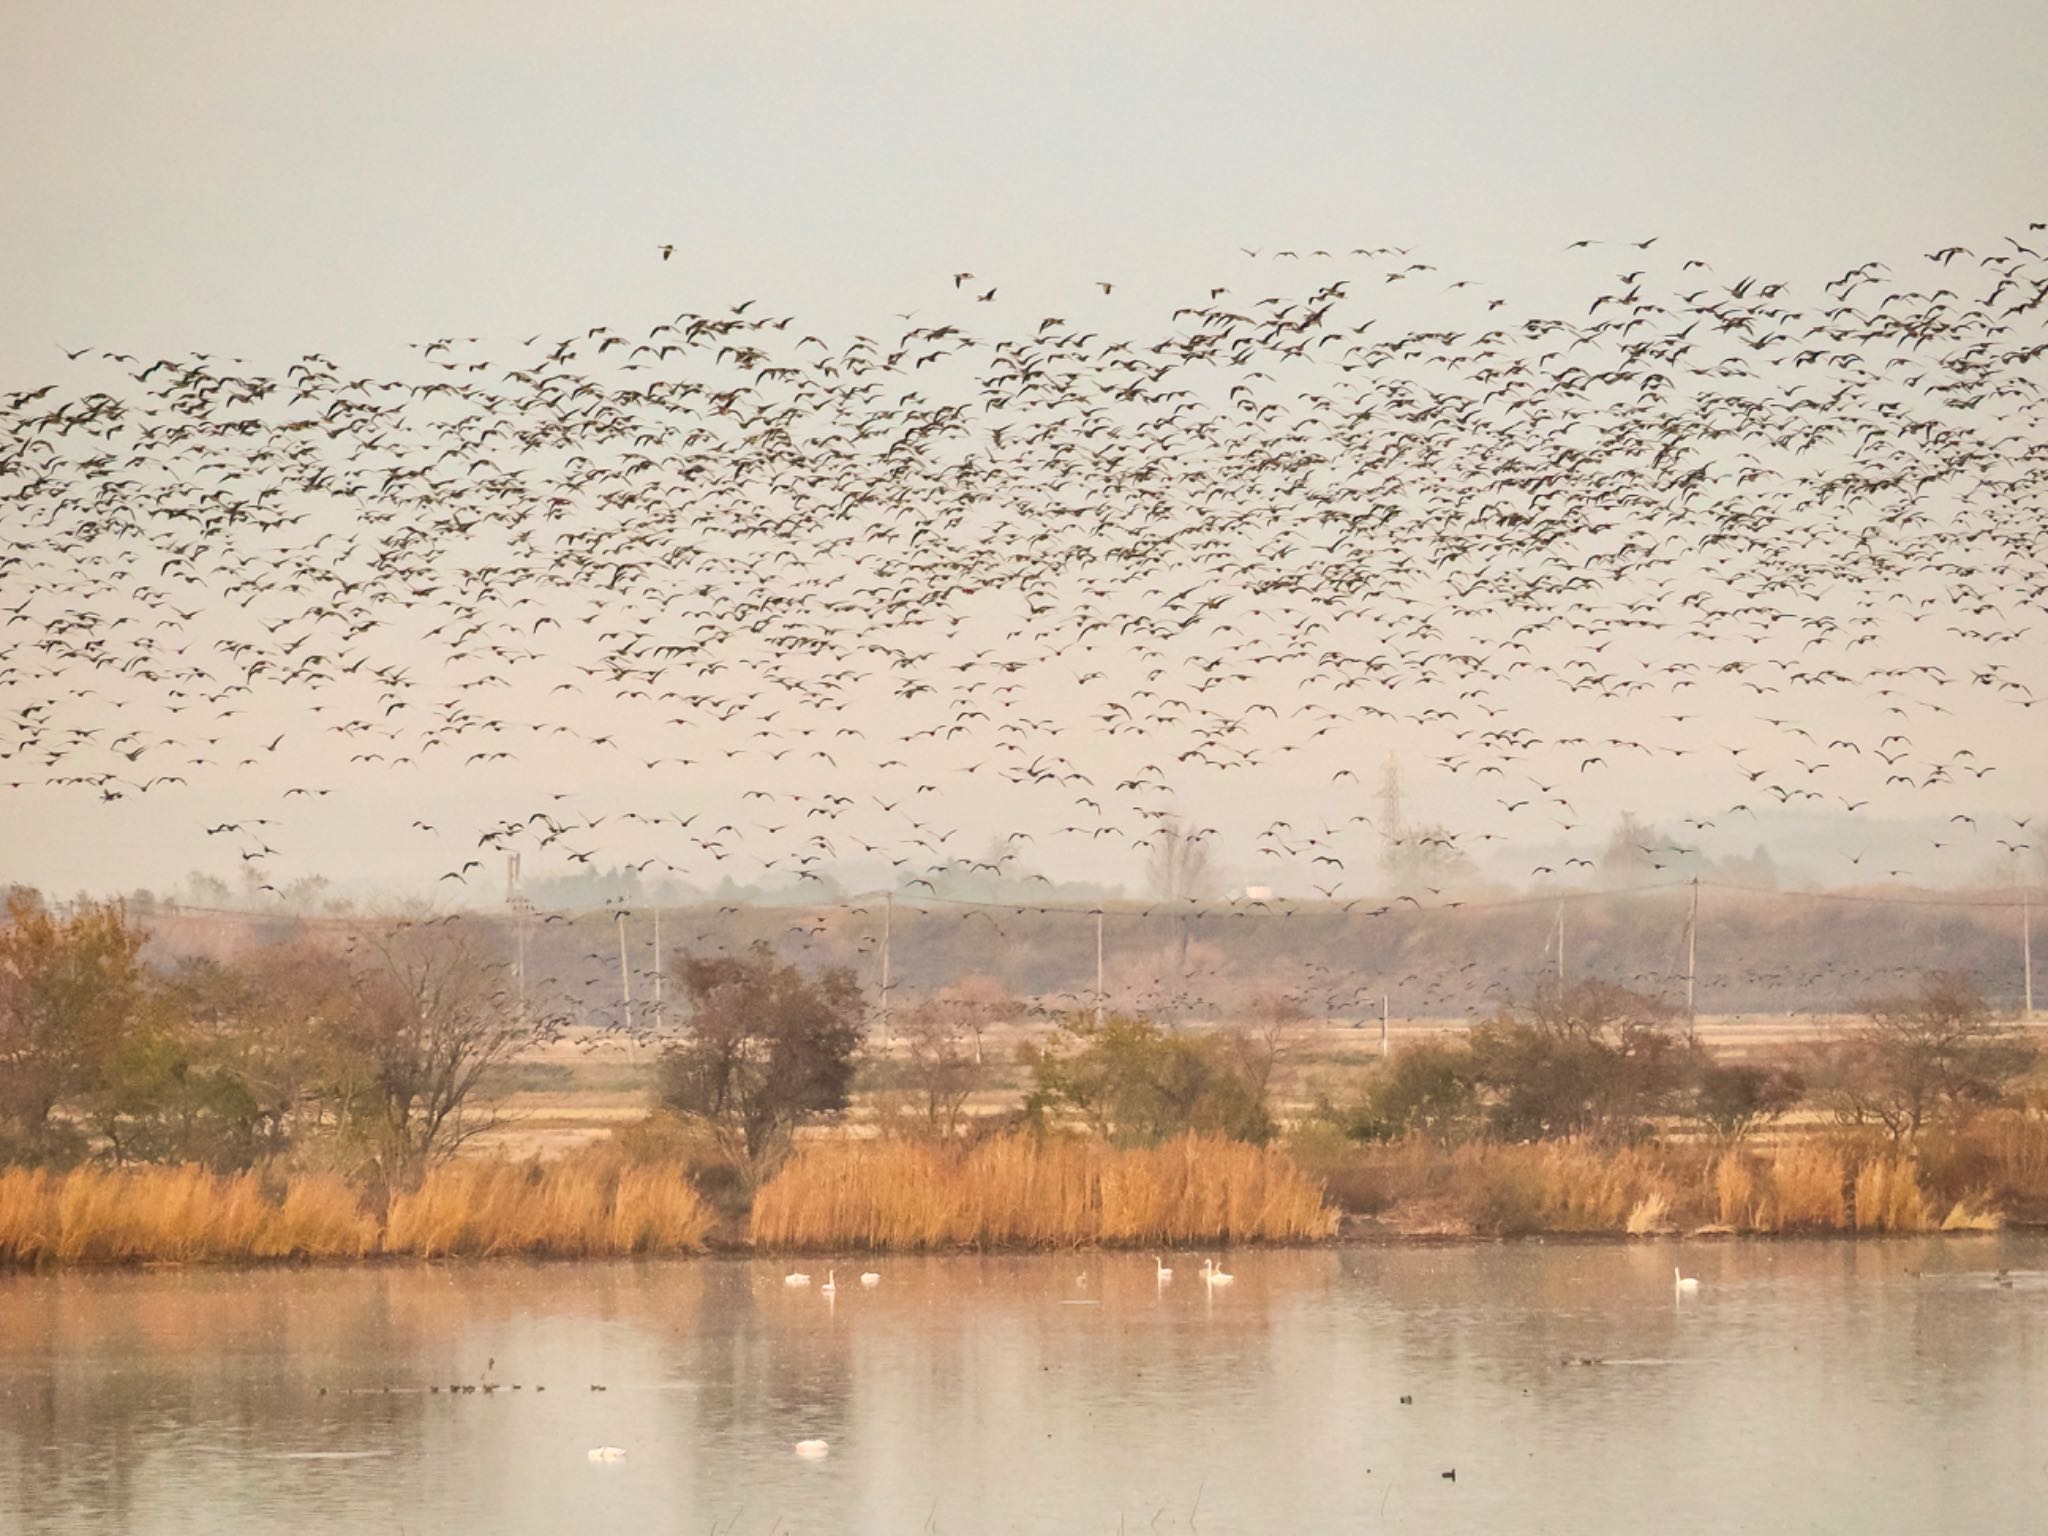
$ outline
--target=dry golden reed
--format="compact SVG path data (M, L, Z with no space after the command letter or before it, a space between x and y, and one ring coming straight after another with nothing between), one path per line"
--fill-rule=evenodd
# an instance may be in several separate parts
M1980 1232L2001 1230L2005 1224L2004 1214L1998 1211L1965 1200L1956 1202L1940 1224L1940 1230L1947 1232L1961 1231Z
M281 1203L260 1236L255 1256L266 1258L362 1258L378 1250L381 1230L375 1218L363 1209L359 1193L334 1174L292 1177Z
M1680 1143L1617 1148L1593 1142L1470 1143L1448 1148L1415 1138L1393 1143L1354 1145L1344 1154L1311 1142L1311 1166L1335 1188L1369 1190L1372 1205L1395 1230L1417 1233L1515 1235L1541 1232L1645 1234L1710 1225L1742 1232L1828 1231L1855 1225L1871 1231L1914 1231L1933 1225L1940 1207L1928 1202L1925 1168L1914 1158L1856 1148L1833 1137L1815 1136L1768 1150L1726 1149ZM1980 1219L1994 1201L1972 1196L1958 1219ZM2015 1162L2029 1149L2018 1131L2000 1130L2016 1146Z
M1770 1165L1764 1198L1756 1227L1770 1231L1841 1228L1847 1220L1845 1194L1846 1170L1842 1155L1832 1147L1816 1141L1797 1141L1778 1149Z
M416 1191L393 1197L384 1235L384 1252L426 1258L520 1254L580 1258L692 1252L701 1249L715 1217L691 1186L673 1169L622 1166L607 1158L576 1158L549 1166L483 1162L454 1163L432 1171Z
M1930 1224L1931 1214L1919 1185L1917 1164L1911 1156L1869 1159L1858 1170L1854 1185L1854 1226L1859 1230L1894 1231L1921 1231Z
M2007 1108L1984 1111L1959 1128L1939 1127L1922 1137L1918 1151L1925 1188L1944 1201L2026 1212L2035 1218L2048 1213L2048 1116Z
M1473 1144L1456 1149L1439 1196L1461 1222L1476 1231L1505 1234L1541 1231L1584 1233L1657 1230L1666 1226L1677 1203L1675 1183L1663 1156L1654 1149L1616 1149L1577 1141L1523 1144Z
M91 1264L360 1258L379 1253L433 1257L511 1253L581 1257L679 1253L701 1250L714 1215L682 1176L672 1169L629 1166L604 1158L580 1158L546 1168L481 1162L449 1165L431 1173L416 1192L395 1197L384 1225L364 1209L358 1193L333 1175L295 1176L274 1199L255 1174L219 1175L197 1166L113 1169L85 1166L60 1175L40 1170L0 1169L0 1265Z
M1284 1241L1326 1237L1334 1230L1338 1214L1324 1203L1322 1188L1281 1151L1210 1137L1190 1136L1150 1148L1118 1149L1095 1141L1014 1134L962 1148L903 1140L818 1142L805 1147L756 1195L749 1234L758 1247L922 1250L965 1247L1177 1244L1204 1241Z
M194 1165L129 1169L79 1168L61 1175L26 1169L0 1170L0 1264L110 1264L144 1262L193 1262L301 1257L359 1257L375 1247L376 1223L362 1211L355 1194L335 1179L293 1179L280 1202L270 1199L256 1175L221 1176Z
M1652 1191L1637 1202L1628 1215L1625 1228L1629 1235L1637 1236L1660 1232L1668 1227L1670 1216L1670 1201L1662 1192Z
M1756 1175L1749 1158L1741 1152L1732 1150L1723 1154L1715 1163L1713 1173L1715 1206L1720 1225L1736 1229L1752 1227L1758 1215Z

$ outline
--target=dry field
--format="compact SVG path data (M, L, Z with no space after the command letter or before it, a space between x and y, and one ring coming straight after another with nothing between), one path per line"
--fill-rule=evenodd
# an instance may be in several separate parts
M643 1116L650 1106L659 1047L598 1037L588 1041L563 1041L528 1052L491 1082L500 1122L469 1145L473 1152L517 1158L561 1156ZM1341 1091L1347 1079L1379 1057L1383 1046L1377 1025L1308 1023L1292 1033L1275 1079L1277 1106L1283 1116L1311 1104L1319 1090ZM1775 1014L1700 1018L1697 1028L1701 1039L1719 1054L1738 1059L1820 1036L1856 1022L1847 1016ZM1050 1027L1040 1020L994 1025L982 1038L989 1083L969 1100L967 1113L980 1117L999 1116L1017 1107L1025 1078L1016 1063L1019 1045L1045 1037ZM876 1083L900 1083L907 1052L900 1036L885 1045L878 1034L869 1040L872 1062L857 1085L850 1127L856 1135L872 1130L889 1094ZM1469 1019L1396 1020L1391 1021L1387 1044L1390 1049L1470 1027ZM1199 1031L1216 1026L1193 1022L1184 1027Z

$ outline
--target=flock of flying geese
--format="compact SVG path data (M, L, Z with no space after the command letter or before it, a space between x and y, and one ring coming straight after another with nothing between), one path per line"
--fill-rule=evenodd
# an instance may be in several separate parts
M1728 794L1697 831L1772 807L1953 809L2000 767L1988 743L2032 724L2048 578L2048 259L2040 221L2013 235L1854 264L1809 289L1637 241L1575 241L1582 302L1546 315L1394 246L1256 253L1143 328L1105 280L1048 315L1009 315L1000 286L962 271L894 325L841 336L754 299L496 348L447 335L384 367L317 349L279 362L68 347L64 380L0 388L0 787L41 810L166 797L170 811L246 793L250 804L203 827L275 890L308 826L460 786L462 811L389 828L452 893L490 891L500 854L576 871L613 862L709 888L728 874L810 883L863 860L911 900L945 867L1014 876L1104 841L1147 850L1170 824L1218 836L1185 808L1227 803L1256 822L1260 856L1297 861L1325 902L1349 908L1379 833L1361 805L1387 745L1405 743L1501 832L1416 831L1462 854L1602 827L1628 778L1685 773ZM2018 821L1999 839L2017 857L2033 837Z

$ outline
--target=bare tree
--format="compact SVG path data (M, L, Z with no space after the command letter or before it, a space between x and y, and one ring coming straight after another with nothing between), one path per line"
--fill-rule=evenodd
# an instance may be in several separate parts
M339 950L301 936L258 949L231 966L205 958L187 961L172 977L190 1061L226 1074L243 1097L252 1157L294 1149L302 1158L315 1139L340 1152L345 1162L355 1149L331 1144L340 1127L336 1086L361 1075L351 1055L349 1020L359 1006L355 972Z
M854 972L842 966L812 978L778 959L767 944L757 944L742 956L679 957L674 971L692 1006L684 1037L667 1048L661 1060L658 1094L664 1107L704 1122L717 1136L734 1165L754 1180L771 1171L802 1123L846 1108L865 1027L865 1008Z
M1270 1108L1273 1079L1281 1066L1301 1048L1307 1016L1297 1000L1280 994L1263 993L1252 999L1245 1018L1225 1033L1228 1046L1246 1082L1263 1106Z
M1190 831L1179 817L1168 817L1162 821L1152 840L1146 868L1148 888L1155 898L1167 901L1198 899L1210 893L1213 887L1209 849L1202 830Z
M452 1155L465 1142L498 1123L495 1111L477 1101L477 1089L490 1069L509 1060L536 1037L535 1025L523 1019L507 985L506 967L485 948L480 936L462 928L412 922L385 929L366 941L353 964L353 1003L338 1032L342 1049L330 1090L343 1131L359 1141L379 1182L387 1189L415 1181L429 1166Z
M1191 832L1178 816L1163 819L1153 838L1147 862L1147 883L1154 898L1184 906L1213 892L1210 853L1202 828ZM1192 933L1192 916L1185 910L1178 915L1177 957L1180 974L1186 977Z
M1599 856L1599 870L1607 881L1625 883L1645 879L1652 873L1658 852L1666 840L1663 833L1653 825L1638 818L1633 811L1623 810Z
M926 999L904 1015L901 1032L907 1051L908 1080L922 1114L925 1134L947 1140L959 1135L967 1101L986 1079L986 1070L980 1059L978 1038L966 1026L965 1010L949 1007L935 999Z
M1812 1050L1814 1095L1844 1123L1879 1125L1895 1143L1910 1141L1931 1121L1996 1101L2009 1083L2029 1067L2035 1055L2028 1045L1996 1022L1973 981L1957 973L1929 973L1912 993L1870 1000L1857 1005L1870 1022L1843 1038Z
M984 1039L988 1030L1017 1008L1016 1001L1006 986L994 977L981 973L972 973L934 993L934 1000L946 1010L955 1028L972 1040L974 1062L979 1067L984 1061Z

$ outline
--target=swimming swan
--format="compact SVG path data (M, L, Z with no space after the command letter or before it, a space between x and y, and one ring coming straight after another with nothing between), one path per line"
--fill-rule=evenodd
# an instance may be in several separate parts
M1695 1277L1685 1277L1677 1266L1674 1266L1675 1289L1678 1294L1694 1294L1698 1292L1700 1287L1700 1281Z
M797 1456L809 1459L818 1459L829 1455L829 1443L823 1439L807 1439L795 1443L794 1451Z
M863 1287L874 1288L881 1283L881 1275L876 1272L863 1272L860 1277L860 1282Z
M1211 1287L1233 1284L1236 1277L1224 1271L1212 1260L1205 1260L1203 1266L1205 1282Z
M1174 1272L1172 1268L1164 1265L1162 1260L1155 1256L1156 1281L1162 1284L1171 1280Z
M793 1272L785 1275L784 1284L789 1287L795 1287L808 1286L811 1282L811 1276L804 1273Z
M836 1295L836 1269L828 1270L828 1280L820 1289L821 1294L828 1296Z

